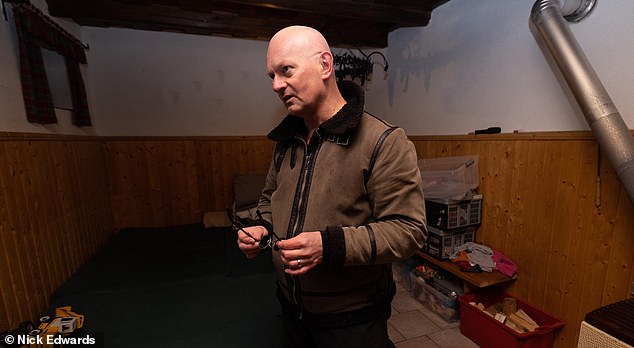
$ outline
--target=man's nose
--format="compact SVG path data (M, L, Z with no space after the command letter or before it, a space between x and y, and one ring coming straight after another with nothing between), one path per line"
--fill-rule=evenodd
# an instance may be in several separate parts
M286 84L284 80L283 79L278 77L274 77L272 83L272 87L274 91L278 93L283 90L284 87L285 89Z

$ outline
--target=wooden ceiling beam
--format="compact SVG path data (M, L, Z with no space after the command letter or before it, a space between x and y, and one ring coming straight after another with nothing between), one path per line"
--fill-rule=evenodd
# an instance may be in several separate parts
M224 0L216 3L232 3L251 6L259 8L269 8L273 9L298 12L317 13L327 16L343 18L369 20L367 21L386 23L396 23L402 26L423 26L428 23L430 12L422 8L422 1L418 0L418 6L403 6L400 1L393 1L390 3L383 4L373 1L364 1L324 0L320 1L308 0L274 0L270 1L252 0Z
M106 27L111 26L150 30L183 32L193 34L230 36L234 37L266 40L278 30L289 25L308 25L319 29L333 46L344 47L386 47L389 32L399 27L416 26L424 26L430 21L431 11L423 9L430 4L440 4L449 0L368 0L364 2L348 0L325 0L321 1L307 0L272 0L267 2L251 0L54 0L47 0L50 15L71 18L80 25Z

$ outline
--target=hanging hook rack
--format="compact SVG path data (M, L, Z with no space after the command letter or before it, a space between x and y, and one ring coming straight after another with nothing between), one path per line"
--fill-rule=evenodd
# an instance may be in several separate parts
M352 53L334 54L334 59L336 70L336 77L340 80L348 76L354 79L359 77L362 86L372 73L374 63L371 58L373 55L377 54L383 57L384 61L384 66L383 71L387 72L389 66L386 57L381 52L377 51L372 52L369 54L365 54L361 49L357 48L357 50L361 53L363 57L356 56Z
M377 54L378 54L383 58L384 62L384 72L387 72L389 66L387 60L387 59L384 54L378 51L374 51L367 55L369 56L366 57L370 58L372 55Z
M360 48L357 48L358 51L366 58L370 60L371 56L375 54L378 54L383 58L384 62L384 72L387 72L389 66L388 65L387 59L384 54L378 51L374 51L366 55ZM377 64L373 62L372 62L372 64Z
M382 55L384 62L383 72L387 72L388 68L388 61L384 54L378 51L374 51L369 54L365 54L359 47L354 47L359 51L363 58L354 55L350 49L347 50L351 53L337 54L333 54L335 66L335 75L338 81L349 75L352 79L359 78L362 86L372 73L374 63L371 59L372 55L377 54ZM338 26L332 26L337 35L344 38L345 34L338 30ZM328 19L319 27L321 28L320 33L327 25Z

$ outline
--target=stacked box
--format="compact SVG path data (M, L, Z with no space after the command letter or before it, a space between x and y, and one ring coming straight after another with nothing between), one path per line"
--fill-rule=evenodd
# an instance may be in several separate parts
M429 236L424 249L424 251L428 254L436 258L443 260L449 259L449 258L456 250L460 246L468 242L475 242L475 238L476 226L472 226L453 230L442 230L429 226L428 227Z
M448 200L426 199L425 202L427 224L438 229L445 230L481 224L482 200L482 194L475 194L470 200L456 201Z
M418 164L423 183L423 189L425 197L436 199L453 199L462 200L470 191L478 188L479 184L478 155L472 155L468 156L444 157L435 158L419 159Z
M426 209L427 224L429 235L424 251L433 256L439 259L444 260L448 259L456 250L460 246L468 242L475 242L475 233L477 226L481 223L482 201L482 194L475 194L468 200L458 201L430 199L425 199Z

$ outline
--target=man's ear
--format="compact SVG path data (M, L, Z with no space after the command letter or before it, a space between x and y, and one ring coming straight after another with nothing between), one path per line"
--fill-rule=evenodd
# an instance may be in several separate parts
M322 79L325 80L331 77L334 73L334 60L333 56L331 52L325 51L320 54L319 61L321 69L322 75Z

